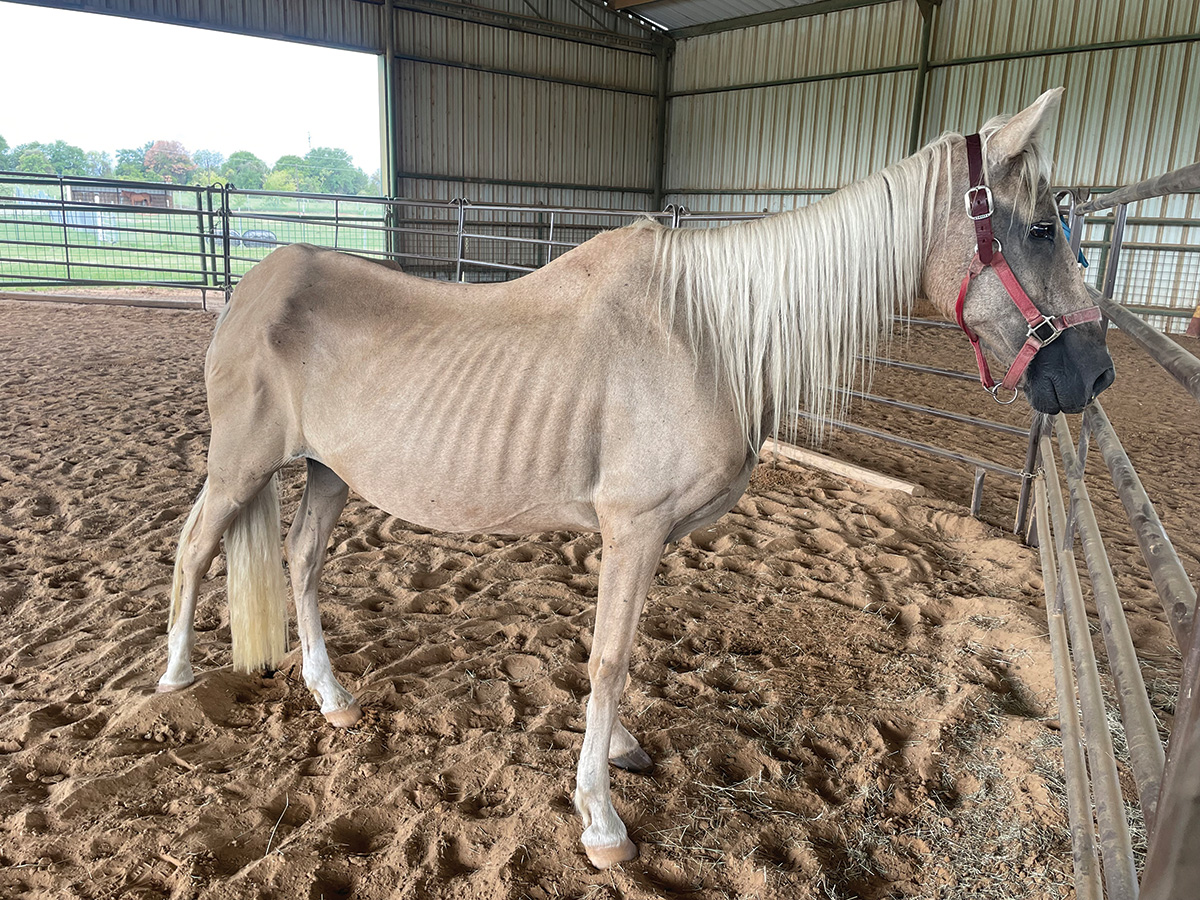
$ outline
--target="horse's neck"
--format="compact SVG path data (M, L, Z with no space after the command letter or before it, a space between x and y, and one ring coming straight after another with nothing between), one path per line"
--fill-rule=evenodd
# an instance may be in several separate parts
M910 159L838 192L815 205L763 220L683 237L664 257L668 266L686 265L688 271L670 273L675 287L682 287L684 324L694 344L706 344L726 378L747 435L752 442L773 433L802 408L817 418L816 432L823 432L822 419L842 417L860 356L874 357L880 335L889 333L896 306L910 305L920 283L927 169L920 160Z

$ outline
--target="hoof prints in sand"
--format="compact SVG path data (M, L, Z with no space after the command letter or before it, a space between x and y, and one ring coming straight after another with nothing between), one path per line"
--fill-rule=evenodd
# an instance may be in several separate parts
M410 528L355 500L334 533L322 584L322 613L335 668L367 712L355 728L331 731L300 682L298 649L271 679L231 673L220 557L201 595L195 685L173 695L152 692L165 656L166 599L177 532L203 479L206 427L201 369L212 318L198 313L4 304L0 309L0 570L0 894L7 897L363 898L750 897L947 897L1054 896L1070 862L1044 720L1054 690L1039 617L1040 583L1032 554L948 504L871 491L787 464L762 469L734 512L668 549L649 596L623 716L657 764L650 776L613 770L616 800L643 855L604 875L587 867L570 798L580 744L600 546L595 535L451 536ZM284 477L285 517L298 501L303 471L295 466Z

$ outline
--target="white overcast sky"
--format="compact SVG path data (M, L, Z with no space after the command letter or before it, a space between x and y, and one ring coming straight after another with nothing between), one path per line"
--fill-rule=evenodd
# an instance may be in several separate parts
M226 156L237 150L250 150L271 166L283 154L303 155L311 147L342 147L352 155L357 165L369 174L380 168L377 57L370 55L96 14L35 7L0 0L0 134L13 146L33 141L48 143L60 139L88 150L107 151L140 146L150 140L179 140L188 151L215 150Z

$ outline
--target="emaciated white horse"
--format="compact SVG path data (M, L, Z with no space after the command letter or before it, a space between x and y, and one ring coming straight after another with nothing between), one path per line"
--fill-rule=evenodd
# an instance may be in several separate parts
M286 588L281 562L276 472L292 459L307 459L308 485L286 541L306 683L330 722L343 727L357 721L361 709L332 673L319 619L316 587L331 532L350 488L402 520L446 531L495 534L598 529L603 540L599 597L589 669L592 687L575 791L587 856L600 869L632 858L637 852L611 802L608 764L645 771L652 762L617 717L638 619L664 545L718 518L739 501L764 441L801 408L820 417L841 412L861 354L873 355L897 312L922 293L950 316L960 284L965 284L965 321L1002 362L1014 359L1031 330L997 275L987 270L963 282L978 241L962 199L969 183L964 137L950 134L895 165L804 209L719 230L672 230L645 223L600 235L536 272L504 285L463 285L420 280L347 255L297 245L277 250L244 277L220 318L205 363L212 429L207 481L184 526L176 561L168 664L159 689L180 690L195 680L190 662L198 587L225 535L234 665L244 672L276 665L287 648ZM989 221L1020 284L1042 313L1057 317L1091 305L1057 221L1040 134L1058 106L1060 91L1050 91L1011 120L994 119L981 130ZM1043 412L1078 411L1113 378L1100 324L1069 328L1033 358L1020 380L1032 405Z

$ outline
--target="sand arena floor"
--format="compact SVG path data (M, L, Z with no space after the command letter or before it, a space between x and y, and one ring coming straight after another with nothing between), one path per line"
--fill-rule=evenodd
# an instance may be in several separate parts
M354 729L328 728L300 681L298 648L271 679L231 672L221 556L200 599L196 685L172 695L153 693L165 658L166 598L177 534L204 477L207 421L201 365L214 318L210 313L0 301L0 896L8 898L695 898L1044 898L1073 896L1053 686L1036 555L1007 534L1016 488L989 477L982 522L966 515L971 472L851 436L835 436L825 451L925 484L930 493L918 500L788 464L760 467L744 500L724 519L667 549L650 595L624 708L627 723L658 763L652 776L614 773L615 800L643 854L619 869L596 874L581 854L570 794L580 744L599 549L595 535L449 536L407 526L353 497L334 535L322 585L322 612L334 668L368 711ZM1200 574L1200 416L1190 399L1119 334L1111 340L1120 375L1104 401L1194 579ZM1169 724L1178 659L1114 495L1093 488L1156 707ZM918 418L914 433L1019 467L1025 446ZM896 354L963 369L972 363L965 341L939 331L894 347ZM935 405L1025 423L1027 411L994 409L976 386L949 384ZM919 387L899 372L879 371L876 392L910 398ZM289 467L283 485L285 526L299 498L303 467ZM858 421L893 428L898 413L862 408Z

